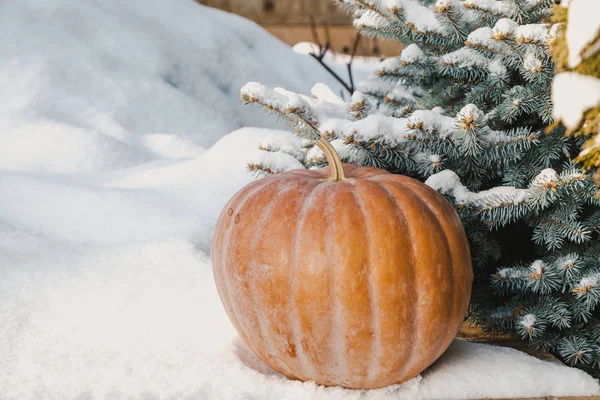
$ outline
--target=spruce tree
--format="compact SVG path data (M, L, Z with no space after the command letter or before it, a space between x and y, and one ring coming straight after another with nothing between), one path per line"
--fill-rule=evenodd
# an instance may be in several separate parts
M444 194L459 212L470 241L475 273L474 288L469 318L491 334L509 333L527 340L534 347L552 352L571 365L597 370L600 359L600 325L597 306L600 301L600 249L597 232L600 221L600 192L589 173L570 160L581 151L582 139L564 136L563 125L553 124L550 91L554 67L550 52L558 28L549 24L552 0L439 0L429 6L417 0L346 0L338 2L353 14L355 27L364 34L396 40L406 45L399 57L383 61L377 70L377 76L358 85L358 90L347 103L322 86L315 86L311 97L250 83L241 90L243 103L254 103L290 122L300 141L273 140L262 143L263 156L248 165L252 171L271 173L299 167L322 167L326 161L315 143L320 136L328 139L346 162L381 168L420 179Z

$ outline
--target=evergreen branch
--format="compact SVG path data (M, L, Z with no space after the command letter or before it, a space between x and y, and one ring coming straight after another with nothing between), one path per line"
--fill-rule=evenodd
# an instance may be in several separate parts
M462 4L465 8L480 12L494 17L498 19L505 18L511 19L510 18L510 16L502 13L500 12L494 12L491 10L486 9L479 6L475 4L469 3Z
M384 13L378 9L376 8L374 4L371 4L363 0L354 0L356 4L357 4L387 20L389 21L390 20L389 16Z
M500 140L492 142L488 145L487 149L492 149L521 143L526 142L535 142L540 138L539 133L536 132L525 136L515 137L505 140Z
M252 103L257 105L269 112L272 112L283 118L284 118L290 122L293 122L289 115L279 108L271 104L264 102L253 96L249 96L243 93L242 92L241 97L243 106Z
M438 14L438 18L442 19L453 33L456 39L457 44L465 41L467 34L463 28L460 24L460 20L462 16L451 4L445 4L447 5L433 7Z
M247 163L247 169L252 172L258 177L262 177L276 173L269 167L267 167L261 164L253 163Z
M568 365L574 366L580 364L589 364L592 359L592 350L591 348L585 339L579 336L570 336L562 340L558 350L560 355Z
M489 46L475 43L472 43L468 41L464 41L464 46L472 48L478 51L481 51L485 53L489 53L492 55L499 55L506 56L507 54L497 49L495 49Z

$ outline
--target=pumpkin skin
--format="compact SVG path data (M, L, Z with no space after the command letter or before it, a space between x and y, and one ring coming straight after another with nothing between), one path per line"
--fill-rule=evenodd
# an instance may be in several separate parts
M468 307L473 277L468 241L460 220L452 206L436 191L414 179L392 174L380 169L343 165L347 180L340 182L328 182L329 168L317 170L296 170L269 176L251 183L238 192L223 209L216 225L212 249L213 271L218 292L225 309L237 332L253 353L274 370L291 378L325 385L359 389L377 388L409 380L431 365L448 347L461 326Z

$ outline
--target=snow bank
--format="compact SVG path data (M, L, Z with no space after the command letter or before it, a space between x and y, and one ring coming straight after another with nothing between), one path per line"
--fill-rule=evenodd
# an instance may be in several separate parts
M169 156L188 156L212 145L225 134L244 126L274 127L276 123L251 110L240 107L239 90L246 82L254 80L273 86L282 86L300 93L308 93L316 80L338 86L316 61L307 56L298 54L249 20L200 5L191 0L130 0L126 1L68 0L24 0L0 2L0 129L0 168L62 172L93 172L127 167ZM168 141L174 149L164 149ZM182 155L176 148L186 149Z
M515 350L465 342L456 340L438 362L421 376L403 384L372 391L358 391L323 387L310 383L291 381L275 373L256 358L236 336L219 302L212 278L209 260L189 240L177 239L148 240L110 246L64 244L48 238L23 232L2 224L0 230L0 265L11 265L0 270L0 318L3 322L0 334L0 397L4 399L74 399L78 398L113 399L170 399L174 398L231 400L250 399L270 400L299 399L427 400L442 399L599 394L598 385L591 377L578 370L536 359Z
M194 4L191 0L110 0L28 0L0 3L0 177L0 400L138 399L400 399L430 399L528 395L599 394L598 384L581 371L537 360L515 351L456 341L438 363L420 377L406 384L369 392L351 391L286 380L260 363L236 337L217 297L208 256L216 217L227 200L253 178L245 169L247 160L258 157L258 144L276 137L282 142L294 140L289 132L245 127L221 138L229 129L263 120L259 113L241 113L237 93L242 84L253 79L307 93L315 80L327 80L318 66L275 40L248 21ZM334 96L322 87L316 91L323 97Z

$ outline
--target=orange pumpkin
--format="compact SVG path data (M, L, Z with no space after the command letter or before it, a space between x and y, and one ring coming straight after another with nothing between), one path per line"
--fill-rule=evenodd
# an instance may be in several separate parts
M467 311L473 276L467 239L460 220L453 208L439 193L418 181L377 169L342 164L329 143L320 143L332 166L319 170L295 170L270 176L247 185L230 200L221 213L216 226L212 250L214 275L219 295L229 317L242 339L257 356L274 370L294 379L358 389L377 388L411 379L428 367L446 350L458 331Z

